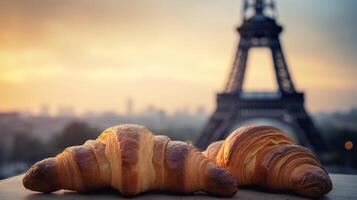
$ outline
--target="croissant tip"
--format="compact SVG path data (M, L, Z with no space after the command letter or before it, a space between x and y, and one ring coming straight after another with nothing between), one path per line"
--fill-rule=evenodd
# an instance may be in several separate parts
M56 160L53 158L50 158L43 160L33 165L27 172L24 177L22 181L24 187L30 190L35 191L49 193L56 191L58 187L57 186L57 181Z
M238 185L235 179L229 172L222 168L214 165L210 162L207 167L207 179L208 177L207 184L208 190L210 194L218 196L224 196L228 197L229 196L233 196L238 190Z
M319 168L312 169L308 170L307 170L305 174L301 177L301 189L297 191L299 194L304 196L316 198L321 197L328 193L332 190L332 183L330 178L328 174L321 169Z

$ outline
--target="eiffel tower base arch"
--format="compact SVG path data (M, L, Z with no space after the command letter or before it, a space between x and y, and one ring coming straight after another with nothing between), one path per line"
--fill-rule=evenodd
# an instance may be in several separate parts
M291 95L268 94L264 95L260 94L256 96L246 97L243 95L239 95L219 94L217 98L217 108L209 120L206 127L203 129L202 134L197 143L197 146L202 149L206 148L212 142L225 139L235 126L239 123L249 120L262 118L273 119L291 127L296 132L295 137L298 143L309 148L313 149L318 153L328 150L321 138L317 129L316 129L312 120L306 111L304 105L304 96L302 93L298 93Z

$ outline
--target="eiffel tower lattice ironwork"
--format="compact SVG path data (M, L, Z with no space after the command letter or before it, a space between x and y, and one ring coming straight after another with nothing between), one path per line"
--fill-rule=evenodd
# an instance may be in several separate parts
M297 139L300 144L314 149L317 153L327 151L327 147L306 110L304 106L304 94L295 89L284 55L279 38L279 36L283 29L275 20L275 5L273 0L245 0L243 8L243 24L237 30L241 37L238 46L235 59L228 80L222 93L217 94L217 108L209 120L197 142L197 146L201 148L207 147L211 142L223 139L227 136L234 126L243 121L256 118L272 118L292 127L295 130ZM258 93L251 93L243 91L243 83L249 50L256 47L263 47L271 50L273 63L278 87L278 91L273 93L262 92Z

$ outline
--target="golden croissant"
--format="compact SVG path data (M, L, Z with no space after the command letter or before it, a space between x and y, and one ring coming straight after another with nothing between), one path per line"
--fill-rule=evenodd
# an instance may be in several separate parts
M89 140L80 146L69 147L55 157L46 159L39 162L30 168L23 179L23 184L26 188L34 191L47 192L53 192L61 189L65 189L83 192L90 192L111 186L116 189L124 196L131 196L143 192L151 190L161 190L179 193L189 193L199 191L204 191L211 194L222 196L229 196L234 195L237 190L237 185L233 176L226 170L215 165L206 158L194 146L178 141L171 141L167 136L154 136L147 128L137 125L120 125L106 130L95 140Z
M237 129L232 133L223 141L219 141L211 144L203 154L218 165L229 170L236 179L239 186L247 186L254 185L273 190L291 190L303 196L310 197L319 197L329 192L332 188L332 184L328 174L311 151L303 147L293 144L293 141L280 130L269 126L252 126Z

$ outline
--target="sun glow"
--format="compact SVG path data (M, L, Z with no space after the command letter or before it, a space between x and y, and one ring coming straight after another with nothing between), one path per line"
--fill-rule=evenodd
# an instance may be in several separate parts
M98 111L121 111L128 97L132 97L139 110L149 105L156 105L170 111L174 111L183 107L195 108L200 105L213 109L215 105L215 94L221 90L231 66L238 34L232 28L241 21L237 18L237 9L229 3L221 1L203 2L207 6L200 6L192 1L172 1L144 0L139 3L127 0L117 1L88 1L82 0L61 2L45 1L28 2L13 0L0 7L0 21L0 110L24 110L37 111L43 103L53 108L63 105L70 105L80 112L89 110ZM314 110L335 109L342 105L354 105L357 85L355 78L354 58L345 59L343 51L339 54L329 50L337 47L326 38L310 24L296 21L294 16L289 17L286 13L299 15L293 10L282 10L281 20L289 28L287 33L282 36L289 67L297 88L306 91L309 96L308 106ZM273 90L276 86L269 50L263 51L253 51L248 62L247 77L245 81L246 89L253 90ZM305 42L306 30L316 30L310 34L311 38L319 38L313 41ZM330 101L322 101L328 96Z

